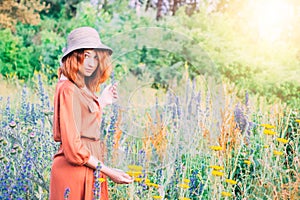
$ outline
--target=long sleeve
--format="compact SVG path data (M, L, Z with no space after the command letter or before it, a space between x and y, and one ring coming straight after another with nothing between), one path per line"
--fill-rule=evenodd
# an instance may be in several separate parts
M76 94L75 87L69 87L64 87L60 89L63 89L59 92L58 101L58 110L57 108L58 114L58 122L60 135L60 139L62 143L62 149L67 161L73 164L77 165L81 165L85 164L88 160L90 156L90 152L83 144L81 140L81 133L80 135L82 117L81 114L82 114L80 102L78 94Z

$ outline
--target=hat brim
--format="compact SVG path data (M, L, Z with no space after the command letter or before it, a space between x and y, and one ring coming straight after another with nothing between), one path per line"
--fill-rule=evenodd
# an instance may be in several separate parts
M113 50L111 48L103 44L100 44L102 45L96 47L94 46L84 46L84 45L79 48L75 48L67 49L66 52L64 52L63 56L61 58L61 63L65 57L69 54L76 50L81 49L93 49L104 50L108 51L111 56L113 52Z

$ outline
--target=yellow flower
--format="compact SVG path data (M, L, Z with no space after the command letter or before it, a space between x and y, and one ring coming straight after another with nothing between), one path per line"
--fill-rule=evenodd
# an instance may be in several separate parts
M225 179L225 182L229 183L233 185L234 185L238 182L237 181L230 179Z
M190 179L188 179L184 178L183 181L183 182L188 184L189 182L190 184Z
M3 140L2 143L5 147L8 143L6 140Z
M144 179L140 178L135 178L134 181L136 182L140 182Z
M288 140L287 140L283 138L279 138L275 139L279 142L280 142L284 144L288 143Z
M248 165L252 164L251 163L251 161L249 160L244 160L244 163Z
M153 199L162 199L162 196L154 195L156 196L152 196Z
M210 149L217 151L219 151L223 149L221 146L210 146Z
M100 178L98 179L100 183L107 181L103 178Z
M150 179L145 178L145 183L150 183Z
M179 187L185 189L189 189L189 185L187 184L178 184Z
M274 155L280 155L278 156L283 155L283 152L282 152L275 150L273 152Z
M219 171L213 170L212 173L212 175L217 176L223 176L224 174L224 173Z
M264 129L263 133L267 135L274 135L277 133L271 130L265 129Z
M224 170L224 167L223 166L219 166L213 165L209 167L215 170Z
M267 129L272 129L276 127L274 125L266 124L261 124L261 126L266 128Z
M150 187L160 188L159 187L159 185L154 183L151 183L147 182L146 185Z
M227 197L229 197L233 195L229 192L223 192L225 191L221 192L221 195Z
M298 122L300 125L300 119L296 119L295 122Z
M189 185L184 183L180 184L178 184L179 187L185 189L189 189Z
M128 169L132 171L142 171L143 169L143 167L142 166L134 165L128 165Z
M184 197L179 197L179 200L190 200L190 198Z
M264 145L263 148L269 148L269 145Z
M129 176L136 177L142 174L142 172L140 171L128 171L127 173Z

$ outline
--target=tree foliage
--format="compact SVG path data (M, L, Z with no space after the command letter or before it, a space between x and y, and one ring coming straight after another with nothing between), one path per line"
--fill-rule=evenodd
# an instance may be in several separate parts
M3 28L9 28L13 30L14 30L17 23L20 22L24 24L30 24L35 25L39 24L40 20L40 16L39 12L40 12L47 9L48 8L44 2L42 3L38 0L17 1L15 0L4 0L0 1L0 27Z
M33 76L33 72L40 69L40 65L38 65L38 57L36 57L36 50L33 46L25 47L23 44L23 38L13 35L10 29L0 30L0 56L1 54L0 63L0 73L9 78L16 76L21 79L28 79Z
M18 78L28 80L35 70L44 72L50 81L55 77L61 54L61 50L64 46L67 34L73 29L80 26L90 26L96 28L100 33L103 42L113 46L115 51L121 50L131 43L136 46L120 57L114 59L115 71L117 76L121 76L127 73L131 73L142 79L144 75L151 75L154 81L153 86L168 88L170 83L183 77L185 66L188 66L190 76L194 77L202 73L209 74L211 68L204 56L204 52L210 58L218 72L225 79L235 84L241 91L246 90L252 93L267 96L269 100L280 99L292 105L299 105L299 83L296 75L299 71L299 47L295 45L299 40L299 28L294 26L295 33L290 34L291 30L287 30L287 34L282 36L280 42L267 43L259 39L254 29L250 29L244 17L236 17L237 9L243 10L244 3L236 0L226 1L196 1L195 12L188 12L191 1L163 1L162 7L167 7L157 22L157 1L134 1L139 3L140 9L138 14L136 9L128 9L128 6L134 7L138 4L128 4L132 1L79 1L47 0L46 4L51 6L46 14L45 9L40 12L41 18L39 25L19 23L15 22L13 31L6 29L0 30L2 41L0 42L1 62L1 74L5 77L17 76ZM166 34L163 38L154 37L155 32L142 37L136 35L140 27L155 27L161 30L169 30L190 39L186 41ZM174 52L161 49L152 49L143 45L147 40L154 44L175 42L171 46L179 46L181 51ZM0 10L6 9L8 4L15 1L1 1L9 3L1 6ZM117 42L120 33L126 40ZM293 23L295 26L300 19L294 19ZM19 4L29 5L21 0ZM247 15L241 12L239 16ZM30 1L40 5L37 1ZM72 3L73 9L69 8Z

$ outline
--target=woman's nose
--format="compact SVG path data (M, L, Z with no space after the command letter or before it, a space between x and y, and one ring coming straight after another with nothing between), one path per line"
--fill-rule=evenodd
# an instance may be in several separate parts
M89 64L94 67L96 64L96 63L95 59L90 59Z

